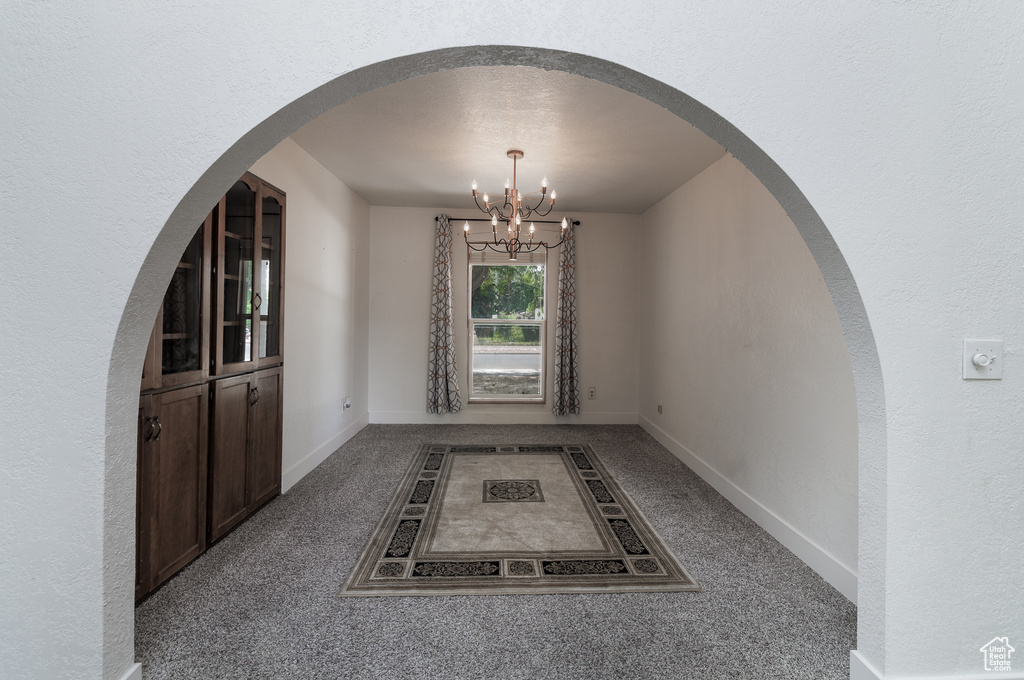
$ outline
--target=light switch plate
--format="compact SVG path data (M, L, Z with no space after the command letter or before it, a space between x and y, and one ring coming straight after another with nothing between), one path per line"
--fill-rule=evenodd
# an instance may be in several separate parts
M1003 340L978 340L968 339L964 341L963 362L963 380L980 379L984 380L1001 379L1003 372Z

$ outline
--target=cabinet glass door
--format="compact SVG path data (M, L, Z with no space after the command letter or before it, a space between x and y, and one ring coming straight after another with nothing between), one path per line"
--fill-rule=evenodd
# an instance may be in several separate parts
M155 322L143 371L141 390L151 390L203 381L209 377L209 344L208 337L210 286L209 280L210 256L210 243L214 222L213 212L201 224L181 256L169 283Z
M259 345L258 356L262 365L280 360L281 350L282 320L281 316L283 283L283 248L284 214L283 197L276 197L272 189L265 187L262 201L261 228L261 253L259 277L260 289L256 296L256 306L259 322Z
M254 330L252 322L253 307L256 222L256 189L240 179L225 195L224 226L220 245L221 269L218 277L222 286L219 299L221 367L231 364L243 364L253 361L253 340Z
M162 312L161 345L161 368L164 376L202 370L201 351L202 343L203 259L204 229L202 225L191 241L176 268L165 295Z

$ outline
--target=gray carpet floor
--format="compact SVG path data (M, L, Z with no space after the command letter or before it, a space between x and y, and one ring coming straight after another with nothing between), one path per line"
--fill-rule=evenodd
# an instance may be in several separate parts
M145 679L381 678L458 679L580 678L587 679L849 678L849 650L855 646L857 608L637 426L497 426L373 425L366 427L282 497L275 499L136 608L136 657L143 665ZM432 597L336 598L336 592L350 571L421 443L589 443L704 590L700 593L583 594Z

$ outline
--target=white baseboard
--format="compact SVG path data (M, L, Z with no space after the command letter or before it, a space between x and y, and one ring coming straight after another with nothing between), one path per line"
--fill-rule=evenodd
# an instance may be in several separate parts
M999 678L999 680L1024 680L1024 672L989 672L982 671L956 675L921 675L915 674L911 675L893 676L893 680L898 677L910 680L987 680L993 678ZM850 680L886 680L886 676L881 673L862 657L858 650L851 650L851 665ZM982 662L980 653L977 660L980 667Z
M454 414L430 414L425 411L378 411L369 413L369 422L375 424L553 424L557 425L568 424L606 425L611 424L638 424L638 413L600 412L583 413L567 416L556 416L549 412L534 412L511 410L507 408L500 411L488 411L474 405Z
M856 572L840 562L831 554L763 505L641 414L638 419L640 425L664 446L739 509L764 529L852 602L856 603L858 578Z
M851 650L850 657L850 680L884 680L884 677L860 654L858 650Z
M142 668L141 663L136 663L131 667L122 675L121 680L142 680Z
M282 476L282 493L286 492L300 480L322 462L342 445L369 423L369 414L365 413L329 440L286 470Z
M951 675L925 675L895 676L890 680L901 680L906 677L906 680L991 680L994 678L1001 680L1024 680L1024 672L988 672L982 671L965 674ZM980 668L982 664L982 658L980 652L978 655L978 664ZM884 680L884 676L878 676L879 680Z

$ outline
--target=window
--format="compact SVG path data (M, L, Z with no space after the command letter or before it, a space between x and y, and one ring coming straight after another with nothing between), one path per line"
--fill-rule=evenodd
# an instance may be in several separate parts
M494 253L471 253L469 268L469 297L470 401L513 402L544 402L545 333L546 327L544 299L546 266L544 255L535 255L536 262L530 262L525 256L521 262L511 263Z

